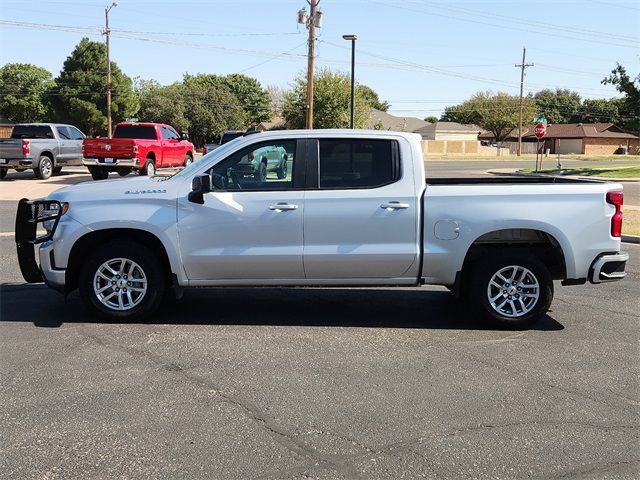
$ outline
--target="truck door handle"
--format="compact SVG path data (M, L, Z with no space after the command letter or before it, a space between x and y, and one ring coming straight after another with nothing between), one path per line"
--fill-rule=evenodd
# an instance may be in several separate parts
M283 203L278 203L274 205L270 205L268 209L279 212L283 211L296 210L298 209L298 205L292 204L290 204L282 202Z
M386 210L406 209L410 207L410 205L406 203L401 203L396 201L392 201L390 202L384 203L379 207Z

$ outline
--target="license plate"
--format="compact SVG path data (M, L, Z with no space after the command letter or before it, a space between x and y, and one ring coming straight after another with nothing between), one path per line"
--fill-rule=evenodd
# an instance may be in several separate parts
M106 163L114 163L114 158L105 158L104 161Z
M2 158L0 158L0 164L6 164L7 160Z

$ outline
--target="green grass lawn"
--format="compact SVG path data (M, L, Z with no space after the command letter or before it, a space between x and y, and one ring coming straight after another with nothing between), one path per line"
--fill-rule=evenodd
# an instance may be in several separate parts
M582 168L566 168L561 170L555 169L547 169L539 170L538 173L541 173L553 175L568 175L591 176L607 178L640 178L640 166L633 166L629 167L596 167L592 168L586 167ZM534 169L523 169L522 172L527 173L533 173Z

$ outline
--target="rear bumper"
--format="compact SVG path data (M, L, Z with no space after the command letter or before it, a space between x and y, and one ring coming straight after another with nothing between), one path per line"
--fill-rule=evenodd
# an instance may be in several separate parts
M141 165L139 163L139 158L114 158L112 162L105 162L105 158L83 158L83 165L88 167L90 166L113 167L124 167L141 168Z
M589 278L590 282L595 284L600 283L614 281L623 279L626 275L625 270L627 260L628 262L629 256L627 252L618 252L617 253L603 254L597 257L593 262L589 270Z
M4 159L4 163L0 163L0 168L11 168L18 169L29 168L33 168L34 163L32 158L21 158L19 159Z

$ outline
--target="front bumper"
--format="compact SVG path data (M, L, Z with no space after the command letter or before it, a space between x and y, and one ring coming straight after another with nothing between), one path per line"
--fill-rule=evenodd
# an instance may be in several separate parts
M21 272L26 282L35 283L45 281L41 268L46 268L48 273L56 268L51 253L52 245L51 240L60 220L62 207L61 203L55 200L36 200L20 199L18 206L15 227L15 239L18 259ZM58 270L59 273L47 276L47 284L56 287L64 286L64 271ZM50 230L43 235L38 236L38 223L53 222ZM35 260L35 245L46 243L50 244L48 248L41 248L40 255L41 267ZM57 205L58 213L52 212L52 205ZM61 284L56 284L61 277Z
M83 165L88 167L90 166L113 167L124 167L141 168L141 165L139 163L139 158L113 158L111 162L107 162L105 158L83 158Z
M624 270L629 257L628 253L624 252L616 252L618 253L604 254L597 257L593 262L589 270L589 278L590 282L595 284L600 283L614 281L623 279L626 275Z

